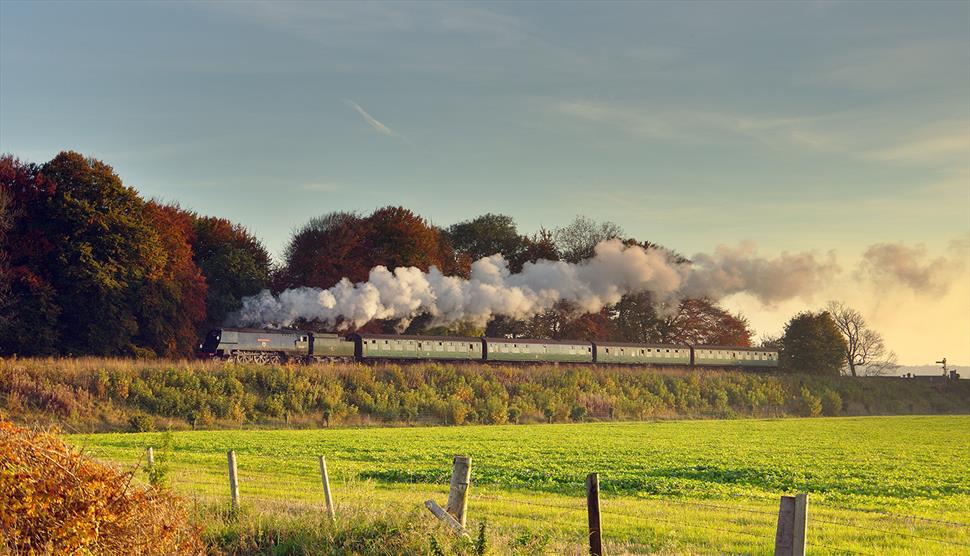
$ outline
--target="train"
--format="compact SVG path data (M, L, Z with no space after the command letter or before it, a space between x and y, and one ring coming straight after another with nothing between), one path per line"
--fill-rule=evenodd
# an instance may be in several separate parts
M200 358L268 364L295 362L307 363L329 361L473 361L513 363L578 363L620 365L642 365L770 369L778 367L778 352L770 349L734 346L626 343L606 341L554 340L513 338L396 335L357 333L345 335L319 333L290 329L219 328L211 330L199 345L198 354Z

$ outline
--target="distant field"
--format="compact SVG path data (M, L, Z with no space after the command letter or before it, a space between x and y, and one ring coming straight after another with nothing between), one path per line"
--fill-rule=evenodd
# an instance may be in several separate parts
M508 538L549 535L549 552L582 554L585 535L583 482L587 472L600 472L604 511L604 537L615 551L641 553L771 553L779 494L810 492L808 540L813 554L952 554L970 551L970 416L907 416L765 420L692 421L583 424L315 430L179 432L173 434L172 487L189 497L208 503L228 500L225 450L237 450L243 504L266 514L318 512L322 498L315 456L327 455L338 511L369 505L376 511L413 513L415 519L431 519L420 504L429 497L445 502L452 455L465 454L473 457L470 524L486 518L493 529ZM146 446L163 444L161 433L70 435L68 440L102 458L130 465L138 461Z

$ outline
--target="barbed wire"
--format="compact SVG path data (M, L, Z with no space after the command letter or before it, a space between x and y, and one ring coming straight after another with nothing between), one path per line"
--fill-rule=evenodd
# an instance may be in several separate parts
M679 521L671 520L654 516L646 516L635 514L623 514L615 512L601 510L599 513L612 516L631 519L635 519L646 522L651 521L657 521L677 526L710 530L725 533L730 533L744 535L762 540L768 542L763 536L746 531L693 524L685 523Z
M712 504L701 502L693 502L672 498L668 499L664 498L658 498L656 499L637 499L640 500L655 500L665 502L671 502L684 505L702 507L712 508L730 511L738 511L756 514L768 515L773 517L777 517L777 512L772 512L748 508L727 506Z
M970 543L963 543L955 541L931 537L927 537L920 535L887 529L878 528L867 525L859 525L843 522L832 521L813 517L811 520L812 523L820 523L845 527L868 531L875 531L909 537L918 539L955 545L958 546L970 547Z
M970 523L945 520L896 513L879 510L869 509L858 509L844 508L833 506L822 506L828 507L842 511L855 511L864 513L877 514L898 519L915 520L954 526L961 527L966 527L970 528Z

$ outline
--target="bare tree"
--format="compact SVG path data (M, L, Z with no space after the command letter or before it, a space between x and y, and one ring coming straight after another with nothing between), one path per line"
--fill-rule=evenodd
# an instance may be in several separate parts
M887 374L898 367L897 363L896 354L887 348L881 335L869 327L864 318L860 312L837 301L831 301L826 308L846 340L847 348L845 356L846 360L846 370L853 376L859 376L860 368L865 376L875 376Z
M622 228L618 225L609 221L598 223L583 216L577 216L574 221L564 227L557 228L554 233L555 242L560 251L563 260L574 263L593 256L595 247L598 243L611 239L620 238L623 234Z

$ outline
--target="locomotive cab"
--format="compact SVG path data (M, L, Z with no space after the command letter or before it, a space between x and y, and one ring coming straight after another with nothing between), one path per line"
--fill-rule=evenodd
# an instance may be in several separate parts
M221 330L217 329L212 329L207 335L203 341L199 346L198 355L201 358L210 358L217 355L217 351L221 338Z

